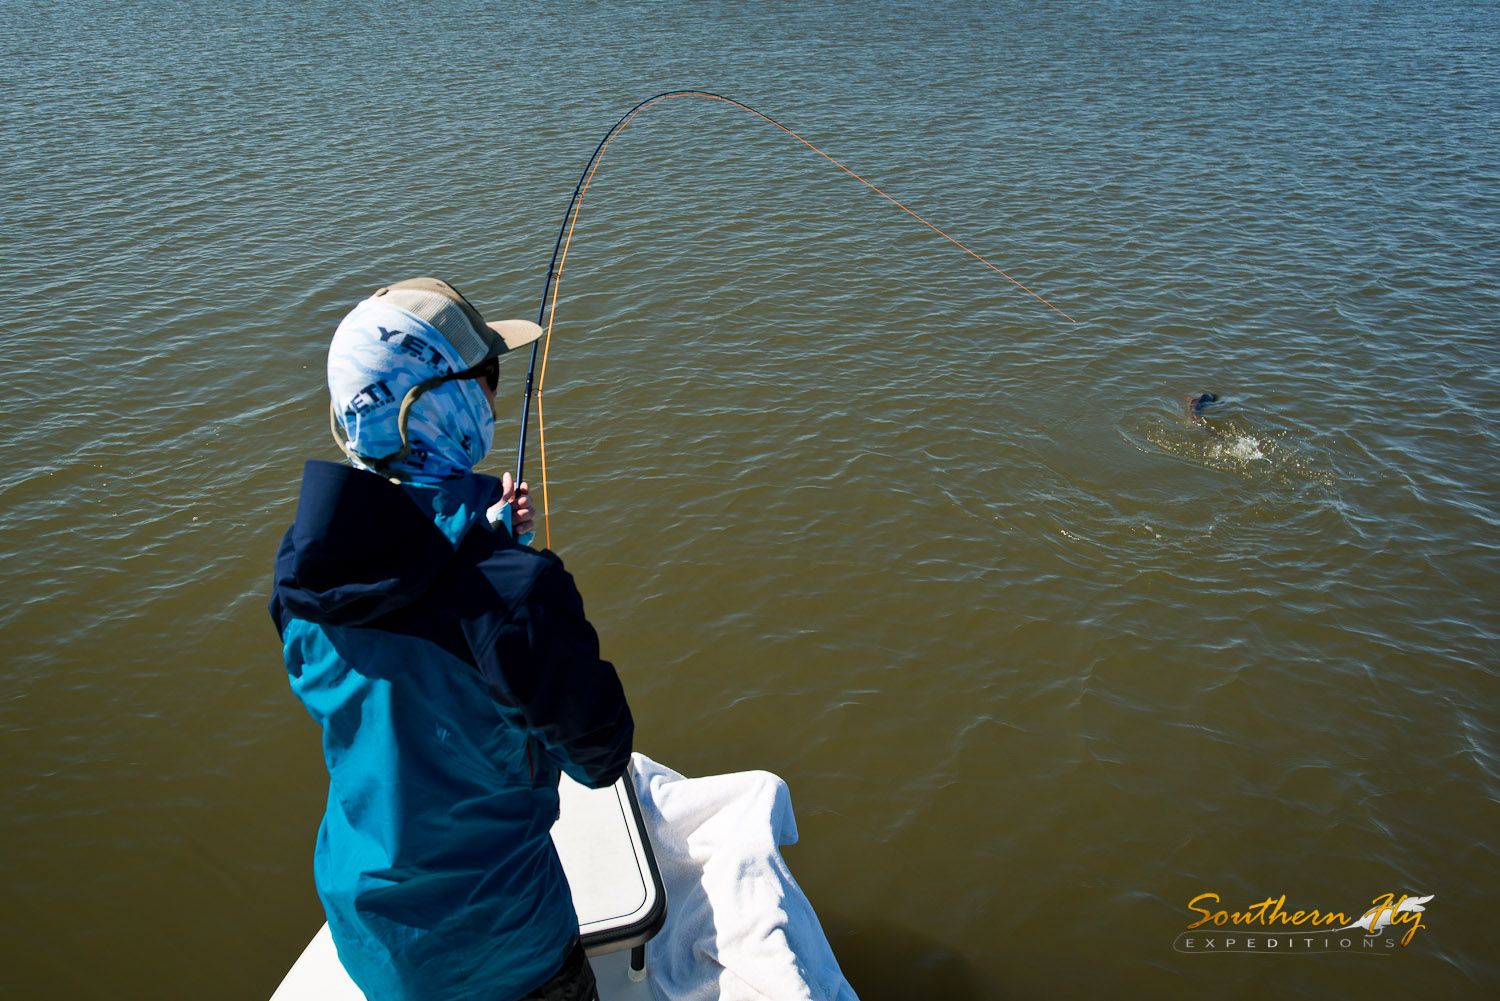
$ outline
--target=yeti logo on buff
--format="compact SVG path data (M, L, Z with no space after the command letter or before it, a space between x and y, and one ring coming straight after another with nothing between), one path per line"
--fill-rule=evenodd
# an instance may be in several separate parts
M386 381L381 379L365 387L353 396L343 412L346 425L353 421L355 417L368 414L381 406L397 402Z
M459 354L436 328L405 310L373 296L360 303L339 325L328 351L328 383L333 405L349 441L352 461L362 468L373 469L373 459L397 453L403 446L398 424L399 404L418 382L464 370ZM409 452L375 471L412 481L431 483L466 475L487 453L493 440L494 417L487 395L473 380L452 380L423 393L412 405L408 420Z

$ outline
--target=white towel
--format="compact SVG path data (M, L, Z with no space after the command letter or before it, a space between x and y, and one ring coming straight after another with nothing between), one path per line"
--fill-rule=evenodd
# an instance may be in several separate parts
M690 779L638 753L633 756L636 791L667 891L668 911L665 925L648 946L648 979L660 1001L858 1001L838 965L814 911L782 859L777 846L794 844L798 834L786 784L772 773L757 771Z

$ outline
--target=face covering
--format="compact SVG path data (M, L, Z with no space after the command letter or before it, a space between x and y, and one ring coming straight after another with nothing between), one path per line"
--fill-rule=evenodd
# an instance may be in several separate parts
M424 321L373 296L358 305L340 324L331 343L328 359L328 384L335 414L349 440L347 448L353 465L406 481L429 484L464 476L486 455L493 441L494 416L488 398L473 378L442 383L418 397L409 414L407 430L410 450L406 456L375 469L375 461L402 449L397 415L408 390L423 380L452 373L463 366L458 354L439 332Z

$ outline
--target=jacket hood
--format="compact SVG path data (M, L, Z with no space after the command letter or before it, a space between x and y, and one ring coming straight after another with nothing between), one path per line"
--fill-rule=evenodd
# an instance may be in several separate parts
M500 486L492 477L472 475L435 486L398 485L377 474L322 460L306 462L295 520L283 538L276 560L271 612L280 631L286 614L328 626L360 626L419 601L453 560L456 546L475 523L483 522L488 505L499 499Z

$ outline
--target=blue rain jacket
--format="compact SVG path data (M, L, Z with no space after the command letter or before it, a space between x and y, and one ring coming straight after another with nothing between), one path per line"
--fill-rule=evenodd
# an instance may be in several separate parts
M553 975L578 927L567 884L548 832L558 813L558 770L594 788L621 776L629 761L634 724L614 668L603 659L573 580L555 555L519 546L504 530L490 531L484 511L501 497L498 480L474 474L436 486L397 485L374 473L314 460L306 465L296 517L278 552L271 604L293 690L322 729L330 791L314 854L314 875L341 962L369 999L515 999Z

